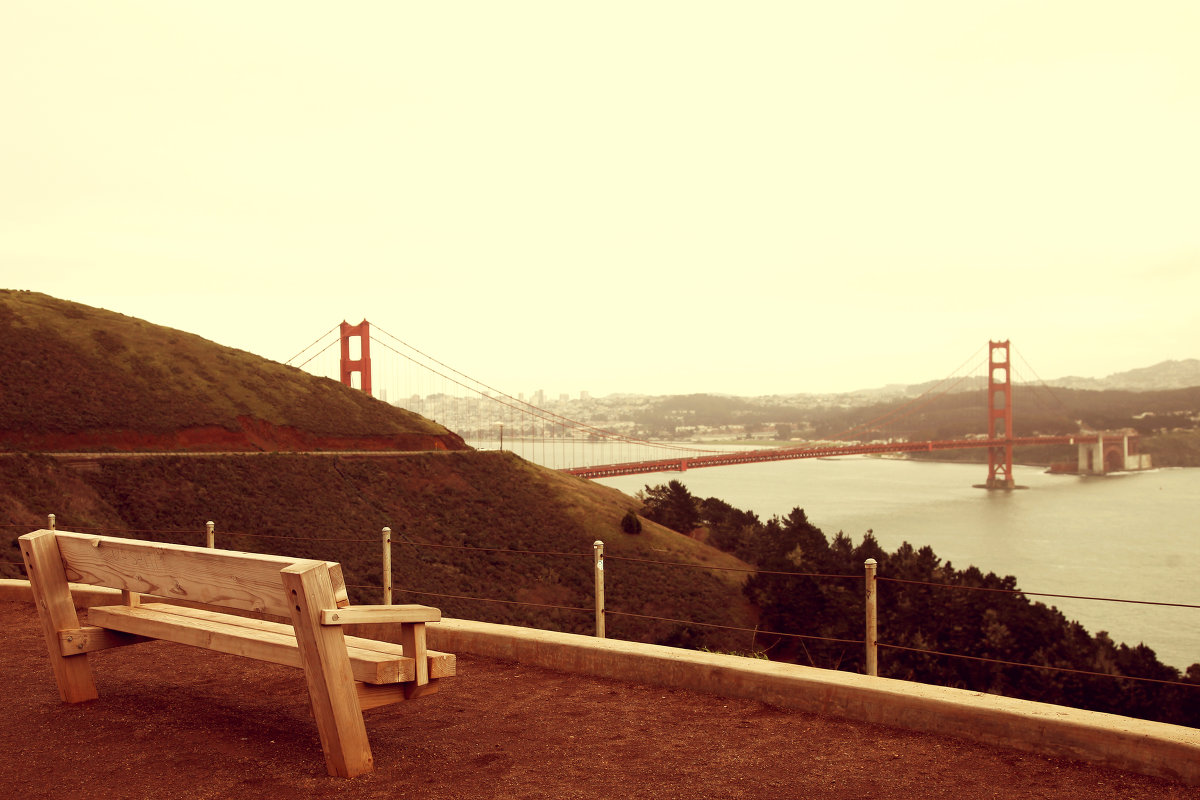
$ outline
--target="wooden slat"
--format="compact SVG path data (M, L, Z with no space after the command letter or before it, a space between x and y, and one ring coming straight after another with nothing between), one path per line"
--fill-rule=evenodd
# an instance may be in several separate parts
M440 685L438 681L432 679L424 685L418 685L414 682L407 682L403 684L399 684L403 691L406 699L418 699L437 692Z
M361 683L356 684L360 705L363 711L436 693L440 686L437 680L432 680L423 686L417 687L412 682L382 686L377 686ZM413 689L419 689L419 693L414 693Z
M396 684L384 686L377 686L360 682L355 684L360 707L363 711L404 701L406 698L402 688L403 684Z
M19 536L20 546L45 639L50 662L61 697L64 702L73 703L94 699L98 697L87 654L69 657L62 656L58 635L59 630L78 629L80 625L56 542L55 532L47 529Z
M336 562L324 562L328 568L337 607L342 608L350 605L349 599L342 568L340 564Z
M347 654L344 635L340 627L320 625L320 611L336 605L327 565L323 562L307 561L284 568L281 574L291 605L292 619L328 771L335 776L351 777L371 771L374 766L354 679Z
M160 604L147 606L167 610L172 613L197 619L207 619L230 625L245 627L253 630L270 631L295 636L291 625L270 621L231 615L206 609ZM367 651L395 657L408 657L401 644L382 640L346 635L345 639L352 661L357 657L367 657L357 651ZM426 650L430 679L453 677L456 673L456 655L437 651ZM402 681L411 681L416 674L404 665Z
M95 626L85 626L71 630L58 631L60 651L64 656L74 656L90 652L149 641L147 637L130 634Z
M412 604L386 606L382 605L354 605L336 609L323 609L321 613L321 625L340 625L366 623L398 623L437 622L441 620L440 610L434 607Z
M426 650L426 659L430 680L451 677L456 674L456 655L437 651ZM346 636L347 646L355 647L387 654L408 657L400 644L351 636Z
M106 586L126 591L183 599L211 605L265 612L287 617L291 610L282 588L280 571L300 560L295 558L126 539L61 531L56 531L56 538L68 578L72 582ZM334 598L329 607L349 604L341 569L337 564L327 564L334 587Z
M284 624L232 616L206 610L178 607L163 603L144 603L141 607L111 606L92 607L89 611L89 621L95 625L111 629L294 667L303 667L293 627ZM412 681L415 677L415 665L412 659L389 653L349 646L346 650L355 680L376 684Z

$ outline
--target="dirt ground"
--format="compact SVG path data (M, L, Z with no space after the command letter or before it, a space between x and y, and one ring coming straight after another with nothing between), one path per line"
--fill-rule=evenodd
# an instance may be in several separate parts
M1200 799L1200 788L1060 759L1046 758L952 739L780 709L760 703L584 677L459 654L457 677L446 680L439 695L365 712L376 772L347 781L327 776L300 671L163 642L153 642L91 655L101 699L74 706L59 701L32 604L0 601L4 646L0 651L0 678L6 710L0 723L0 791L14 798L172 799L177 798L643 798L943 798Z

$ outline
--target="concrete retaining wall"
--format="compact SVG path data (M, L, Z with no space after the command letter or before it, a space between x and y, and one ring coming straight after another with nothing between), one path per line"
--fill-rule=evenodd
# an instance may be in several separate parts
M470 653L569 672L691 690L722 696L751 699L783 707L961 738L1041 754L1068 757L1200 786L1200 730L1184 727L956 689L718 654L448 618L429 627L429 647L451 653ZM80 607L113 602L115 591L89 587L72 587ZM31 600L26 581L0 581L0 599ZM370 636L399 640L382 626L371 626Z
M441 651L471 653L572 672L693 690L723 696L753 699L778 706L967 739L1041 754L1068 757L1200 786L1200 730L1191 728L963 690L739 657L462 620L447 620L429 627L430 646Z

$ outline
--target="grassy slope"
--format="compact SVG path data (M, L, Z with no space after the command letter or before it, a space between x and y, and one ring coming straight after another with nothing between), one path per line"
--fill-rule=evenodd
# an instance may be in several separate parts
M14 537L45 524L46 513L53 512L61 529L115 528L114 534L202 545L205 520L216 521L219 547L340 560L354 587L380 587L380 529L386 524L394 530L393 572L396 589L592 609L593 540L605 540L608 555L729 567L746 566L729 555L647 522L641 536L622 534L618 521L639 502L614 490L531 465L510 453L426 453L386 459L301 454L194 458L172 457L104 461L95 469L72 469L44 456L8 456L0 462L0 561L20 561ZM754 626L754 615L739 592L742 573L675 568L609 559L606 567L608 609L744 627ZM593 630L593 614L400 593L396 600L438 605L447 615L586 633ZM702 629L611 615L608 629L615 637L736 649L749 648L748 634L708 634ZM536 556L417 546L413 543L565 553L571 556ZM378 603L378 588L352 588L356 600ZM0 563L0 576L16 576L17 566Z
M395 531L394 578L397 589L583 608L582 612L397 593L397 600L435 603L448 615L581 632L593 631L593 540L605 540L609 556L744 568L744 564L707 546L650 523L638 537L620 532L620 519L639 502L614 490L532 465L509 453L426 452L384 459L329 455L162 456L94 461L73 468L42 454L0 456L0 562L20 561L14 537L45 524L46 513L55 513L62 529L108 528L113 534L201 544L205 520L216 521L219 546L341 561L358 600L377 603L381 583L379 534L385 524ZM439 425L335 383L176 330L34 293L0 290L0 432L91 432L102 428L161 434L199 426L239 427L247 417L312 433L349 437L418 434L455 438ZM606 571L609 609L752 628L756 617L740 593L743 573L674 568L612 559ZM745 649L748 635L708 634L679 625L615 616L608 621L612 636ZM575 554L568 556L533 556L413 546L407 542ZM0 576L18 575L17 565L0 563Z
M197 426L217 426L236 431L242 416L327 436L387 436L399 434L447 435L446 429L419 416L372 399L338 383L185 333L122 315L30 292L0 289L0 430L30 433L71 433L101 430L132 430L159 435Z

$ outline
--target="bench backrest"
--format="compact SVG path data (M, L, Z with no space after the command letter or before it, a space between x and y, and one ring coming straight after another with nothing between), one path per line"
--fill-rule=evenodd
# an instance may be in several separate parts
M290 617L290 607L280 573L282 569L307 559L136 540L63 531L54 531L68 581L112 588L211 605ZM340 564L327 561L337 605L342 606L349 604Z

